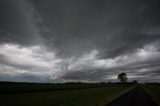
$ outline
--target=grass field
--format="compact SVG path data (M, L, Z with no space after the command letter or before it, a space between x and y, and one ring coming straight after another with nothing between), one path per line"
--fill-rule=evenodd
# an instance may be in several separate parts
M51 91L39 92L34 92L14 93L16 92L9 94L1 94L0 97L0 106L94 106L101 105L101 104L109 102L109 101L118 96L132 87L131 85L127 86L120 85L118 86L96 87L92 88L91 87L83 89L84 85L83 85L82 89L70 89L68 88L67 90L65 89ZM6 88L4 86L4 84L2 88ZM19 90L20 90L18 87L16 88ZM38 87L33 87L35 88L37 89ZM66 86L65 84L64 86Z
M160 85L146 85L144 86L147 91L151 96L153 100L157 103L158 103L159 106L160 106Z

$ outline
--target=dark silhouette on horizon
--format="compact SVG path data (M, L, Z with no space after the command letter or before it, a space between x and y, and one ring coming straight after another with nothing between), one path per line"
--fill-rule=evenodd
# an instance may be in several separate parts
M128 80L127 75L127 74L123 72L118 75L118 79L123 83L127 82L127 78Z

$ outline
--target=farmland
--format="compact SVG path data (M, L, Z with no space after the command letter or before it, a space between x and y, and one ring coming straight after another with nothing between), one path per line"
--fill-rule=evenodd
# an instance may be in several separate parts
M0 94L1 92L0 99L0 105L3 106L12 106L10 105L17 106L65 106L92 106L105 104L112 100L133 87L133 85L123 85L117 84L119 85L103 84L31 84L11 83L1 83L0 86Z

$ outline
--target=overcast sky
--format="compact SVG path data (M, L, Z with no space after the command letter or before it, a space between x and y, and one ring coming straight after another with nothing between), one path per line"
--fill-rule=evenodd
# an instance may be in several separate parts
M160 82L160 0L0 0L0 81L41 82L55 82L78 81L92 82L99 81L118 81L117 78L118 73L125 72L128 74L129 81L137 80L140 82Z

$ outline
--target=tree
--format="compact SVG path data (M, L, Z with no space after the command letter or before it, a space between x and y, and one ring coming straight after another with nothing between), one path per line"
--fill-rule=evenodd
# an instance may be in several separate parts
M119 80L124 83L125 82L127 82L127 78L128 80L127 75L127 74L123 72L119 74L118 77Z

